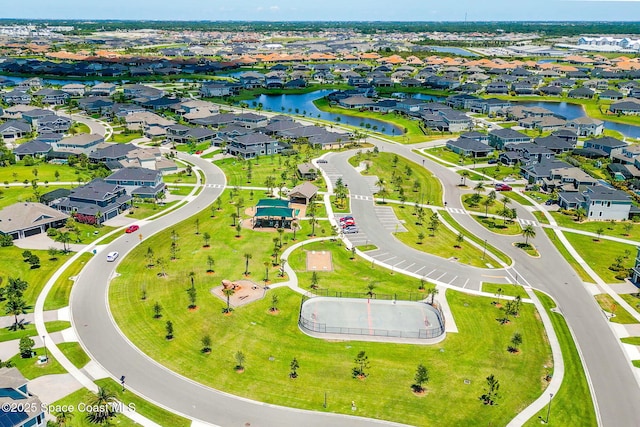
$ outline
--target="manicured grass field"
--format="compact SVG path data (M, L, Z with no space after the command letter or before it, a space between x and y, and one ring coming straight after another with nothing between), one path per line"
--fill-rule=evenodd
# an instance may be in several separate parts
M370 162L370 167L362 173L367 176L376 175L379 180L383 180L388 194L386 198L401 200L400 190L401 188L408 203L415 202L421 202L437 206L442 206L442 187L440 181L428 170L400 156L383 152L377 153L367 152L365 153L357 154L349 159L349 163L355 167L363 161ZM381 198L379 193L375 196ZM415 186L416 181L419 185Z
M77 182L80 177L84 182L88 182L91 178L91 171L84 169L79 169L66 165L56 165L48 163L37 163L32 166L25 166L23 160L14 165L0 168L0 182L22 182L25 180L31 182L34 178L41 182L47 181L51 183L58 181L61 182ZM55 174L56 170L60 174L57 180ZM34 173L34 170L37 170L37 177Z
M349 213L350 211L350 200L348 197L343 199L339 204L336 196L330 196L330 199L332 204L333 212L336 213Z
M9 187L0 187L0 209L19 202L37 202L39 201L34 192L31 183L27 185L22 185L18 187L13 186ZM38 185L38 191L41 195L47 192L60 188L71 188L70 186Z
M0 342L10 341L12 340L19 339L25 336L36 336L37 332L34 323L29 323L25 325L24 329L19 329L15 331L10 330L9 327L0 328ZM71 326L70 322L64 321L53 321L47 322L45 324L47 331L51 333L63 330L68 328ZM19 315L19 320L21 317Z
M514 297L519 296L522 298L528 298L528 295L525 290L521 286L512 284L504 284L488 283L484 282L482 285L482 291L497 294L499 289L501 290L500 293L501 295L510 296Z
M538 222L542 224L549 224L549 220L547 218L542 212L538 211L534 211L532 212L531 212Z
M143 219L148 217L159 213L166 210L172 206L181 202L177 201L171 201L173 202L156 203L158 204L152 202L148 203L137 203L133 210L133 214L127 212L126 216L131 218L138 219ZM189 194L194 187L177 187ZM171 191L172 195L176 192Z
M607 283L618 283L623 281L615 278L616 273L608 268L615 262L615 257L620 256L624 256L626 250L630 251L629 257L623 260L623 266L630 269L633 265L633 257L631 254L635 253L636 247L635 246L602 239L595 241L593 237L567 232L563 233L577 252L600 277Z
M396 233L394 236L407 245L415 249L439 256L444 259L457 258L457 262L483 268L486 268L487 259L482 259L483 250L469 244L456 242L458 234L454 233L442 224L438 228L433 237L428 227L432 211L427 209L423 225L417 224L417 217L411 214L414 208L392 205L397 217L404 222L404 227L409 231ZM418 244L418 235L421 231L425 235L423 242Z
M551 214L560 226L595 233L597 233L600 228L603 236L608 236L619 237L634 240L640 240L640 223L628 221L621 222L621 221L612 222L596 221L587 221L579 222L575 221L575 217L558 212L551 212ZM632 225L628 232L625 228L626 225Z
M128 390L123 392L120 384L111 379L107 378L94 381L98 386L109 389L115 393L118 400L126 405L135 404L135 411L155 422L160 425L175 427L190 427L191 421L152 404Z
M633 307L636 311L640 312L640 297L637 295L640 295L640 294L636 293L637 294L619 294L619 296Z
M638 323L636 319L632 316L624 308L619 306L612 297L607 294L599 294L594 296L595 298L601 308L606 312L610 314L615 314L609 320L614 323L625 324L631 324Z
M621 338L621 342L632 345L640 346L640 337L624 337L626 338Z
M475 215L470 216L475 219L479 223L489 230L495 233L507 235L517 235L521 234L522 230L521 226L516 222L507 220L506 222L499 218L479 216Z
M444 210L440 210L439 214L446 222L454 227L458 233L462 233L465 237L465 239L470 239L477 243L482 245L486 245L487 250L495 255L502 261L507 265L511 265L512 259L495 247L485 241L470 233L465 229L452 217L450 213ZM485 257L490 262L492 257Z
M56 310L68 306L71 289L74 283L70 278L78 275L81 270L93 255L90 253L84 253L72 264L68 267L55 283L48 295L45 301L44 310Z
M503 196L507 196L509 198L513 201L519 203L520 205L527 206L533 206L533 204L528 200L523 197L519 192L513 191L504 191L506 192L502 192Z
M496 180L500 181L507 177L513 177L517 179L521 177L519 173L519 168L508 167L508 166L497 164L482 168L476 168L475 171L489 176Z
M549 425L558 427L575 426L594 427L598 425L587 380L583 369L581 360L570 331L563 316L559 313L549 311L556 306L551 299L546 295L536 291L537 294L549 315L560 344L563 356L565 369L564 378L559 391L554 397L551 404L551 415ZM547 408L543 408L524 425L528 427L539 426L542 416L546 420Z
M55 260L51 260L47 251L41 250L31 250L30 252L40 258L41 265L40 268L32 269L30 264L23 261L22 254L24 250L15 246L8 247L0 247L0 264L2 271L2 276L6 285L9 277L22 279L28 283L28 287L24 293L24 299L29 307L28 311L31 312L39 293L49 278L66 260L68 256L59 254ZM4 313L5 300L0 303L0 312Z
M86 364L90 362L90 358L84 351L81 346L78 342L65 342L57 344L57 346L61 351L70 361L73 365L79 369L83 368Z
M168 184L172 183L189 184L196 184L197 180L196 174L192 172L190 175L184 171L180 171L172 174L164 175L163 177L163 181Z
M424 152L435 156L444 161L452 163L455 165L474 165L474 161L475 159L475 163L483 163L487 161L487 158L480 158L462 157L448 148L444 146L441 146L425 149L424 148ZM461 162L462 159L464 159L462 163Z
M12 363L27 379L32 380L40 376L66 373L66 371L49 352L47 354L49 362L45 364L38 364L39 356L45 355L44 348L41 347L32 349L37 353L35 357L22 359L19 353L10 359L9 359Z
M73 413L74 415L70 422L64 425L71 427L91 427L96 425L91 423L86 418L86 413L80 412L77 406L82 403L84 404L88 403L93 395L90 391L84 388L81 388L73 393L53 403L52 402L52 407L65 407L73 406L75 410ZM124 427L134 427L139 425L123 415L118 414L117 416L111 419L111 424ZM115 392L118 388L111 386L108 389Z
M563 257L570 265L582 281L591 283L594 281L589 274L584 269L573 257L559 240L556 236L554 230L547 228L542 228L542 229Z

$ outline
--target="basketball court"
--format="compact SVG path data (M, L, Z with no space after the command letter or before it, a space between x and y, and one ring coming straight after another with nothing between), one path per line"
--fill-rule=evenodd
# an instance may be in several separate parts
M438 342L444 338L444 319L441 313L435 308L423 302L402 301L350 298L316 297L307 300L302 304L299 323L304 332L315 337L329 339L348 339L368 341L406 342L424 344Z

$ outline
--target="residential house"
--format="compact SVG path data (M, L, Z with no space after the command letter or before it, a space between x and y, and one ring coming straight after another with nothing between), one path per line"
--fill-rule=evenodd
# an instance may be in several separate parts
M590 149L601 150L605 152L609 156L616 153L621 153L623 148L629 145L625 142L612 137L603 137L601 138L597 138L586 140L583 145L583 149Z
M624 98L623 94L617 91L613 90L605 90L600 93L599 92L598 98L602 100L612 100L616 101L620 100Z
M538 89L539 93L544 96L561 96L563 92L563 88L556 86L543 86Z
M397 101L395 109L400 112L407 114L417 113L427 105L428 101L415 98L406 98Z
M625 220L629 219L632 203L631 196L625 192L600 185L596 185L587 188L583 194L584 200L584 206L587 214L586 217L589 220L605 221L612 220Z
M130 207L131 196L127 194L125 188L116 184L110 184L101 179L95 179L88 183L72 190L68 197L64 197L58 200L52 205L54 208L66 213L73 213L74 217L78 222L91 224L100 223L113 218Z
M95 114L106 115L110 114L115 103L110 98L102 96L99 97L93 96L78 99L78 106L89 114Z
M22 91L16 89L12 91L8 92L2 94L2 98L5 103L10 104L25 104L25 105L30 103L32 98L31 95L26 92Z
M52 114L39 118L35 123L36 129L39 134L49 134L54 133L63 134L69 131L72 125L72 121L68 118Z
M446 130L450 132L460 132L474 128L472 119L465 114L457 111L449 110L451 111L440 111L439 113L446 125Z
M567 93L568 98L575 98L590 99L594 97L595 93L593 90L585 87L581 87L572 90Z
M339 100L338 103L341 107L350 109L354 109L367 108L375 104L375 101L367 97L360 95L355 95Z
M585 116L584 117L580 117L570 120L566 124L567 128L575 131L578 136L597 136L602 134L604 130L604 121Z
M543 132L559 130L561 128L566 125L566 120L553 116L545 116L543 117L529 117L519 120L518 125L524 128L531 129L537 129Z
M485 114L488 115L495 115L500 111L508 108L512 105L510 101L502 100L495 98L488 99L479 99L476 101L472 101L470 105L470 109L472 112Z
M211 82L207 83L203 83L201 87L199 92L201 96L206 97L219 97L230 96L238 93L239 85L235 83L227 82Z
M26 156L30 156L36 158L45 157L52 149L51 144L36 140L33 140L19 145L13 149L12 153L14 154L17 161L21 160Z
M125 85L123 91L125 98L131 99L134 98L145 98L146 100L150 100L162 98L166 94L163 90L153 87L140 84L132 84L128 85Z
M556 154L564 153L570 151L576 147L576 141L571 142L557 136L551 135L546 137L539 137L534 140L534 143L550 150Z
M4 409L0 414L0 425L3 427L46 427L47 423L45 418L44 405L37 396L28 391L28 381L20 372L16 367L10 368L0 368L0 405Z
M609 111L614 114L635 115L640 114L640 100L633 98L626 98L624 100L612 103L609 107Z
M216 135L215 132L209 129L201 127L192 127L177 124L166 127L167 141L174 144L179 143L184 143L184 144L192 142L197 144L205 142L211 142Z
M253 113L242 113L234 116L234 123L235 123L248 129L254 129L258 127L263 127L268 125L269 121L268 117L261 115Z
M502 82L491 82L486 86L485 91L488 94L508 94L509 92L509 87L506 83Z
M254 133L250 134L244 135L235 138L231 138L229 144L226 148L226 153L247 159L254 158L258 156L278 154L282 151L283 145L277 140L265 134L259 133Z
M90 88L89 93L90 96L99 97L108 97L113 95L116 91L116 86L115 84L103 82L104 83L99 83Z
M165 191L165 184L162 177L162 172L141 167L127 167L118 170L104 179L105 183L117 185L123 187L130 196L144 198L157 198L159 194Z
M521 133L509 128L505 128L501 129L496 129L489 132L489 145L493 147L498 149L502 149L508 144L517 144L530 142L531 138L525 134Z
M45 88L38 91L33 94L35 96L40 98L43 104L56 105L60 105L64 104L69 97L69 94L66 92L61 90Z
M58 228L64 225L69 216L45 205L40 203L26 202L20 202L8 206L0 210L0 234L10 236L14 239L18 239L27 237L46 232L47 228ZM0 381L0 401L2 398L1 390L2 384Z
M494 151L494 149L486 144L470 138L461 137L456 140L448 140L445 146L457 154L472 158L489 157Z
M96 150L98 145L104 142L104 136L97 134L80 134L78 135L63 139L58 142L52 144L54 150L58 152L67 152L75 154L87 154L87 155Z
M77 83L70 83L61 87L61 90L68 94L70 96L75 97L79 97L84 96L87 91L87 87L83 84Z
M472 104L480 100L481 99L473 95L463 94L456 94L458 95L453 95L446 98L445 104L451 107L451 108L462 109L466 110L470 109Z
M28 135L32 130L31 125L23 121L15 120L10 120L0 125L0 134L3 139L15 139L22 138Z

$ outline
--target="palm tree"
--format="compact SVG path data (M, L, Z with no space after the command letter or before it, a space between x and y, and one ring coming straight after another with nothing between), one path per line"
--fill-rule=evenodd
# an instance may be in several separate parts
M245 270L244 275L247 276L249 275L249 271L248 268L249 264L249 260L252 258L252 254L248 253L246 253L244 254L245 262Z
M99 210L95 213L96 226L100 227L101 226L101 222L103 215L101 211Z
M503 209L506 209L507 205L511 202L511 200L508 196L504 196L501 200L503 204Z
M586 216L586 212L584 208L580 207L575 211L576 220L579 222Z
M432 305L434 304L434 300L435 296L436 295L440 292L439 291L438 289L434 287L430 287L427 291L427 295L430 295L431 298L430 303Z
M28 308L27 304L21 296L17 296L9 299L5 306L5 310L6 314L14 316L14 323L11 329L15 331L19 328L24 330L24 326L21 325L18 320L18 316L22 314L26 314Z
M235 292L236 291L232 288L226 288L222 290L223 294L226 296L227 300L227 307L224 309L223 310L224 313L229 313L233 310L230 307L230 298Z
M531 225L527 225L527 226L523 228L522 233L523 237L525 237L525 245L528 245L528 239L531 238L535 238L536 234L536 232L533 226Z
M474 190L478 195L478 196L483 192L485 188L484 189L484 184L481 182L479 182L475 185Z
M73 418L74 414L73 412L62 410L59 411L54 413L54 415L56 419L56 425L59 426L64 427L62 426L67 426Z
M68 253L69 251L67 244L71 241L71 237L70 233L65 231L66 232L62 232L57 235L55 240L58 242L63 243L63 252Z
M88 406L103 409L101 410L87 412L87 418L90 423L97 424L106 424L117 414L111 405L116 403L116 393L101 387L99 387L97 394L93 396L89 399Z

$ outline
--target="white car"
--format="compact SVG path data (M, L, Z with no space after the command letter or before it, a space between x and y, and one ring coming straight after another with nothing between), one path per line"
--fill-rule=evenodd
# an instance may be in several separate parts
M119 255L119 253L115 251L111 252L110 251L107 255L107 260L108 262L112 262L116 260Z
M506 182L515 182L516 180L516 178L510 177L505 177L504 180Z

